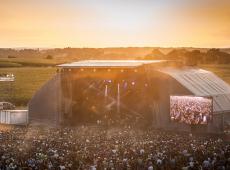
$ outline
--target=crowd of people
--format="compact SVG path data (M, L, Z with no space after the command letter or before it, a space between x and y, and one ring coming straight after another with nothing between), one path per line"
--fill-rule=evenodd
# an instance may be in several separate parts
M185 96L171 96L170 99L170 115L172 120L182 122L189 124L207 124L212 118L212 99L208 98L201 97Z
M180 134L173 132L165 132L151 129L143 130L126 127L120 128L112 127L94 126L85 126L68 128L60 127L56 128L48 127L37 127L33 126L27 127L0 128L0 169L14 170L15 169L50 170L57 169L64 170L68 169L79 170L146 170L175 170L179 169L188 170L225 170L230 169L230 145L218 138L197 136L189 134Z

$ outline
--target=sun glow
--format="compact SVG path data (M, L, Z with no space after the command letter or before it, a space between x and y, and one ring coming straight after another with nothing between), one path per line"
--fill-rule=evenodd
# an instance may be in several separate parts
M21 0L23 1L9 0L2 0L0 8L0 19L1 23L0 30L0 47L65 47L69 46L74 47L93 47L136 46L184 46L207 47L227 47L230 42L229 38L230 34L230 1L205 0L201 1L189 1L177 0L173 3L168 0L159 2L155 1L109 1L101 0L96 2L94 1L75 1L71 0L63 1L44 1L46 0L37 1Z

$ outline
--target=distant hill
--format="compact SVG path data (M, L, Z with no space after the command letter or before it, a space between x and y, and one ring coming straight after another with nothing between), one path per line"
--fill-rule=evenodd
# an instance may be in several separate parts
M156 59L175 60L179 60L183 62L184 64L188 65L207 64L229 64L230 62L230 53L225 52L229 50L225 49L208 49L204 50L204 49L201 50L193 48L191 49L192 48L185 49L187 48L179 48L177 49L173 49L166 54L163 54L159 49L155 49L150 53L146 55L143 59Z
M159 59L182 60L187 60L188 57L193 59L194 58L201 63L221 63L225 62L229 60L230 48L217 49L219 51L213 51L213 49L203 48L172 48L150 47L119 47L115 48L65 48L43 49L8 49L0 48L0 62L1 66L8 66L12 65L16 66L17 64L23 66L53 66L58 64L80 60L93 59ZM198 59L193 55L199 55ZM195 50L198 53L194 53Z
M158 60L165 59L165 54L164 54L158 49L154 49L151 53L146 55L143 59L148 59L153 60L154 59Z

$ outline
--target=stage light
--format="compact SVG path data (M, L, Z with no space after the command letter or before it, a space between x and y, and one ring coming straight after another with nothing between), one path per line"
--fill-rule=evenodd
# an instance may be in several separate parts
M104 96L107 97L108 95L108 85L105 85L105 89Z
M124 84L124 88L127 88L128 84L126 81Z
M149 84L145 83L145 87L149 86L147 85Z
M137 68L136 70L135 68L134 72L138 72Z
M112 69L107 69L108 72L112 71L110 70Z
M134 81L130 84L135 85L135 82Z
M124 72L124 70L122 69L119 71Z
M96 72L96 69L93 69L93 72Z
M84 71L83 67L82 69L81 67L80 71Z
M109 83L112 83L112 80L108 80Z
M72 69L68 69L69 73L71 70Z
M92 105L91 108L91 110L96 110L96 106Z

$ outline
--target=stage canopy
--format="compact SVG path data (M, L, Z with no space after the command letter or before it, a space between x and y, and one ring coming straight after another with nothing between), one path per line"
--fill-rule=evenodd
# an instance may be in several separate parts
M151 64L167 62L166 60L81 60L83 61L79 61L65 64L58 65L58 67L67 68L81 68L85 67L88 68L93 67L91 68L101 67L108 68L117 67L121 68L126 67L138 67L147 64Z
M214 113L230 111L230 86L225 82L213 73L212 72L201 69L195 68L188 68L184 67L186 68L163 68L158 71L165 73L169 75L175 79L181 84L195 95L198 96L209 96L213 97Z

